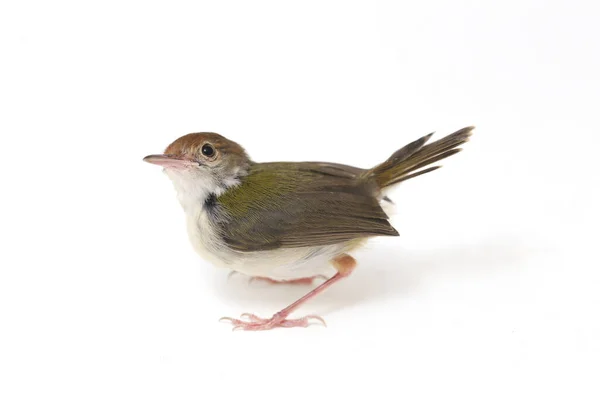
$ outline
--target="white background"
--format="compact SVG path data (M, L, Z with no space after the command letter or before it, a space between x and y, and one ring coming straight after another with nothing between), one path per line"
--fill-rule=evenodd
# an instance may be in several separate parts
M597 156L600 94L599 17L597 1L526 1L496 2L456 1L386 2L124 2L4 1L0 7L1 256L0 263L0 399L99 399L330 398L457 398L466 399L599 398L600 360L600 263L597 255L599 187ZM217 131L242 144L256 161L321 160L371 167L408 142L435 129L439 136L473 123L478 129L463 153L444 161L444 169L403 184L391 194L399 207L393 221L402 237L374 240L356 256L360 263L356 273L297 312L322 314L330 325L262 332L233 332L217 318L251 311L267 317L304 293L308 287L276 287L232 277L200 260L187 241L183 215L172 186L160 168L141 162L144 155L160 152L176 137L195 131Z

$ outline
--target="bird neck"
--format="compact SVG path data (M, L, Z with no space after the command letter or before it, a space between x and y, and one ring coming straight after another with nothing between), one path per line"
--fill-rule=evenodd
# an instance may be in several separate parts
M240 184L240 179L242 175L239 171L226 177L220 176L210 173L197 174L192 176L180 173L177 171L167 171L167 174L173 183L177 193L177 197L181 205L186 213L191 214L195 213L203 208L210 199L214 200L228 190Z

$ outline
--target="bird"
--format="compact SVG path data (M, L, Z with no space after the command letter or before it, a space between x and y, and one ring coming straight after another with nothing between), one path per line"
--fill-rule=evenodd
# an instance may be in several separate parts
M293 303L268 317L260 317L252 313L244 313L238 318L225 317L220 320L232 323L234 330L260 331L281 327L305 327L318 322L325 324L325 319L315 314L293 319L290 315L302 305L339 281L350 276L358 263L351 254L371 238L379 236L399 236L398 232L391 224L387 207L392 201L387 194L389 190L402 182L438 169L441 165L432 165L462 150L461 146L470 139L474 126L467 126L434 142L428 142L433 133L427 134L399 149L378 165L367 169L330 162L254 162L241 145L214 132L191 133L178 138L160 154L147 155L143 160L161 167L173 184L180 204L185 212L188 236L195 251L209 263L255 278L280 283L311 283L322 276L327 279Z

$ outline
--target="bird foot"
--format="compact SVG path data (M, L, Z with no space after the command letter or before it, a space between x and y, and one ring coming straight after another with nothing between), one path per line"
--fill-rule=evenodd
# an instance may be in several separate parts
M283 327L287 328L294 327L305 327L309 326L312 319L319 322L326 326L325 320L321 317L316 315L310 315L296 319L287 319L284 315L277 313L272 317L267 319L258 317L255 314L245 313L238 319L227 317L223 317L218 321L229 321L233 326L233 330L242 330L251 331L268 330L279 327Z
M329 277L322 275L319 275L311 277L303 278L287 280L277 280L266 277L251 277L249 283L256 281L262 281L267 282L273 284L281 284L304 285L308 285L313 284L315 279L320 279L327 280Z

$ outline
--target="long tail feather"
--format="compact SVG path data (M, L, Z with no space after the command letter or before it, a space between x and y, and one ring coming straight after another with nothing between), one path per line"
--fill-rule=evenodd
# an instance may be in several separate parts
M466 143L471 135L474 127L470 126L462 129L436 141L426 144L432 135L432 133L422 137L398 150L384 162L375 167L367 172L366 176L369 178L374 178L380 188L383 188L420 175L427 173L439 168L441 166L436 166L423 169L422 168L455 154L461 151L460 145Z

